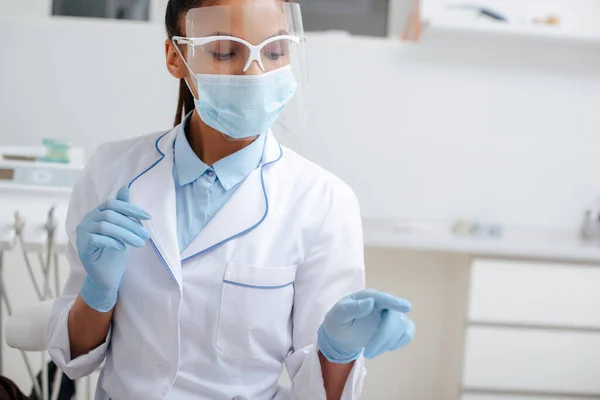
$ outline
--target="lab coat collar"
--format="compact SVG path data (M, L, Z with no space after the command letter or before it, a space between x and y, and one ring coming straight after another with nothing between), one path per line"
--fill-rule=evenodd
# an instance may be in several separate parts
M142 222L151 234L150 243L165 266L171 277L181 288L182 281L181 272L181 263L211 250L233 239L244 235L259 226L268 214L268 193L263 170L280 159L284 153L271 131L266 134L263 157L260 167L251 172L232 196L192 243L188 246L180 257L176 221L175 184L172 173L174 164L173 149L174 141L178 131L183 128L181 124L170 131L160 136L155 143L155 151L153 155L149 155L146 168L130 182L131 202L152 214L152 219Z
M264 169L276 162L282 157L283 151L270 131L266 136L262 163L259 168L254 169L241 184L232 196L210 221L197 237L182 253L182 263L201 255L231 240L249 233L261 224L268 214L268 200L269 194L268 189L269 185L265 184Z
M177 131L178 127L160 136L155 142L155 151L140 157L148 159L143 164L146 168L130 182L130 198L132 203L148 212L153 218L142 222L151 235L149 243L154 249L164 265L171 278L181 287L181 263L178 248L176 218L171 217L176 214L175 189L175 184L172 173L173 163L173 151L165 151L168 147L172 148L175 135L173 133Z

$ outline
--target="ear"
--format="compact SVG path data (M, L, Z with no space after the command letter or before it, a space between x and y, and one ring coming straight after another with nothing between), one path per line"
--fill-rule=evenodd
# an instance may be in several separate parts
M168 70L170 74L174 77L178 79L186 78L188 76L188 72L187 68L175 46L172 40L168 39L165 42L166 64Z

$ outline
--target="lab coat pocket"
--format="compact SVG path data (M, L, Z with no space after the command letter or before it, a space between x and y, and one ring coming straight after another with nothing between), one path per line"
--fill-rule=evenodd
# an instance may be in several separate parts
M275 359L282 362L291 346L291 314L294 296L294 283L297 266L279 267L264 267L250 266L234 263L228 263L225 273L222 288L220 312L217 332L216 345L228 358L236 360L267 359Z

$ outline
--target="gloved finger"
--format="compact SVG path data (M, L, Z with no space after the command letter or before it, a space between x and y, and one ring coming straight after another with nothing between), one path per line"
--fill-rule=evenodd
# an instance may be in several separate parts
M404 332L402 331L394 331L393 333L383 345L378 349L376 353L380 355L390 351L398 342L402 336L403 338Z
M145 245L145 241L141 238L135 234L121 227L106 221L101 221L90 225L88 229L89 232L113 238L123 243L128 244L135 247L142 247Z
M382 349L391 337L395 336L397 324L398 313L391 312L387 310L382 310L382 318L379 327L365 348L364 355L367 358L373 358L379 355L383 351Z
M406 345L412 341L414 337L415 331L415 326L414 322L407 318L408 322L408 325L404 335L403 334L397 342L397 343L393 345L390 349L390 351L393 351L398 349Z
M404 338L408 338L407 334L410 323L414 328L414 324L404 315L400 313L400 317L397 321L397 325L395 329L394 328L394 333L383 346L378 350L382 353L395 350L395 346L402 340L404 340Z
M124 201L116 199L112 199L105 202L96 208L99 211L112 210L117 212L128 217L142 220L146 220L150 219L150 215L142 209L134 205Z
M130 203L130 190L128 186L122 186L117 193L116 198L118 200L124 201L125 202Z
M374 300L369 298L365 299L357 300L351 297L347 298L343 299L338 303L339 309L341 312L339 318L339 323L347 323L353 320L357 319L362 318L370 314L374 309Z
M103 211L99 211L94 220L97 222L105 221L117 226L121 227L133 233L137 236L145 240L149 239L150 235L146 228L137 222L115 211L111 210L107 210Z
M373 298L375 302L375 307L381 309L388 309L393 310L404 313L412 311L412 307L411 303L405 300L389 294L370 289L365 289L354 294L355 298L360 299L369 298Z
M126 245L123 243L110 237L96 234L90 234L89 240L92 245L98 248L114 249L115 250L122 251L126 249Z

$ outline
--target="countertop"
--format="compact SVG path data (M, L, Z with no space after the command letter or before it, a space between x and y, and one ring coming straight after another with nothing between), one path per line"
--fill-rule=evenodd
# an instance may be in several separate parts
M364 240L365 246L372 247L467 254L475 256L489 256L513 258L525 258L594 263L600 264L600 242L586 242L580 239L579 231L504 227L501 237L480 237L455 235L451 231L451 223L428 221L399 221L370 218L363 218ZM45 215L42 213L34 218L30 218L24 232L27 250L40 252L45 247L47 235L44 229ZM9 250L14 245L14 232L12 228L12 215L3 215L0 219L0 250ZM66 205L57 208L57 223L56 251L63 252L67 241L63 224Z
M600 263L600 240L596 243L581 240L578 231L526 228L517 228L503 227L503 234L499 237L483 237L459 236L452 233L450 223L426 221L398 221L368 218L363 218L363 225L365 246L454 253L460 253L478 256L491 256L542 259L595 263Z

